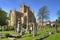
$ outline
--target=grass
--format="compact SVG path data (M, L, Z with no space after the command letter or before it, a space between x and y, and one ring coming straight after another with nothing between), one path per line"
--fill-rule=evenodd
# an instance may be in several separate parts
M60 33L55 33L57 34L54 34L45 39L46 40L60 40Z
M40 38L46 35L48 35L44 33L47 31L49 31L55 33L51 35L47 38L44 40L60 40L59 36L60 38L60 33L56 33L55 30L55 28L44 28L42 29L38 29L37 32L37 36L33 37L31 34L25 33L22 38L15 39L17 40L34 40L38 38ZM0 30L0 34L5 35L7 33L12 34L10 35L16 34L18 33L11 31L3 31L1 32ZM1 40L8 40L8 38L2 38L4 39L0 39ZM60 28L59 27L59 29L60 29Z

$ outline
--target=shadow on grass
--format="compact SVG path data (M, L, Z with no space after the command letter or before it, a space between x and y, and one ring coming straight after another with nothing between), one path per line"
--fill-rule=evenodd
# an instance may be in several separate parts
M48 35L41 38L35 40L42 40L50 36Z

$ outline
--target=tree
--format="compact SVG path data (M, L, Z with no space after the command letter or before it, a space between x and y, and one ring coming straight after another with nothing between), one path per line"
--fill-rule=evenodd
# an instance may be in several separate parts
M42 28L43 26L44 19L45 20L49 19L49 16L48 11L46 6L44 6L40 8L38 12L38 21L39 19L42 23Z
M55 25L56 32L58 32L57 25L57 18L55 23L56 27Z
M60 31L58 31L58 27L60 24L60 10L57 11L58 18L56 19L55 26L56 24L55 28L57 33Z
M58 17L60 17L60 10L58 10L57 13Z
M57 21L59 25L60 23L60 17L58 17L58 21Z
M7 12L3 11L5 10L0 9L0 25L2 26L7 24Z
M57 21L59 25L60 23L60 10L57 11L58 19Z

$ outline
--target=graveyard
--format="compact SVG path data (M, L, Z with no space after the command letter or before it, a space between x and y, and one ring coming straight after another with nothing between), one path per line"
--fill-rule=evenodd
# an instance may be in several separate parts
M56 33L56 31L54 27L52 28L42 28L44 29L39 28L37 32L37 34L38 35L34 36L28 33L26 33L23 35L21 36L23 37L18 38L14 38L17 40L36 40L48 35L50 35L48 37L43 39L44 40L60 40L59 36L60 38L60 33ZM4 34L16 35L20 35L20 34L13 31L0 31L0 35L1 33L4 37L6 35ZM5 38L0 38L0 40L9 40L9 38L3 37ZM47 34L46 31L51 32L53 32L53 34ZM60 27L58 27L59 32L60 30L59 31Z
M60 11L59 7L60 9L60 3L59 5L60 1L60 0L42 0L44 1L40 0L0 0L0 40L60 40Z

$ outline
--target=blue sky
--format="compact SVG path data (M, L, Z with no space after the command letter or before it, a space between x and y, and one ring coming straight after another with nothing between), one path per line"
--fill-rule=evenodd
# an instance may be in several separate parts
M60 8L60 0L0 0L0 7L4 10L9 13L11 9L12 10L16 10L19 11L20 4L21 5L24 1L25 5L30 6L30 8L33 12L34 10L34 14L37 20L37 17L38 9L45 5L48 7L49 12L50 16L50 20L53 21L57 19L57 13L56 15L58 9L59 11Z

